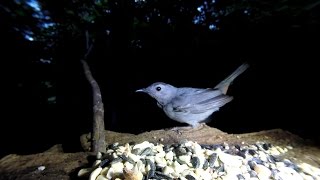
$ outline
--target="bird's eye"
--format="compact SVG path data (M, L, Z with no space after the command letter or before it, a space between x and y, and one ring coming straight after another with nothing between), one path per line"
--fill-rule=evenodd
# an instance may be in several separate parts
M161 87L157 86L159 87L156 87L156 90L159 91L161 90Z

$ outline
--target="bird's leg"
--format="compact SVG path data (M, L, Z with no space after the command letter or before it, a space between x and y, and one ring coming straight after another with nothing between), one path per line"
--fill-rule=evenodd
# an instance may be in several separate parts
M183 127L175 127L171 129L173 131L177 133L178 134L182 134L182 131L186 131L192 129L192 126L185 126Z
M182 131L186 131L198 129L204 126L206 124L204 123L195 123L197 124L188 125L190 126L179 127L175 127L170 130L177 132L178 134L182 134L181 130Z

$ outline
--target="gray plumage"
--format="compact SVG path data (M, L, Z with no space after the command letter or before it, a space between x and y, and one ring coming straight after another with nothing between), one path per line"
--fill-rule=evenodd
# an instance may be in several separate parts
M200 122L205 121L213 112L218 111L220 107L231 101L233 97L226 95L228 88L235 78L245 71L249 66L248 64L244 64L239 67L230 75L213 88L200 89L200 88L183 87L179 88L173 86L162 82L158 82L154 83L146 88L140 89L135 92L144 92L148 94L152 97L157 100L158 106L163 109L163 110L168 117L174 120L182 123L186 123L194 127L198 126Z

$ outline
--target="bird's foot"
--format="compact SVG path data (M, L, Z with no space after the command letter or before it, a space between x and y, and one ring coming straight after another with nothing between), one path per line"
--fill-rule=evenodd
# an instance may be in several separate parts
M187 131L193 128L191 127L193 126L186 126L182 127L175 127L171 129L172 131L176 132L176 133L181 135L183 131Z
M205 127L203 126L207 125L203 122L201 123L199 123L195 126L193 126L193 129L200 129Z
M187 131L203 128L205 124L206 123L198 123L193 125L181 127L175 127L171 129L173 131L177 133L178 134L182 134L183 131Z

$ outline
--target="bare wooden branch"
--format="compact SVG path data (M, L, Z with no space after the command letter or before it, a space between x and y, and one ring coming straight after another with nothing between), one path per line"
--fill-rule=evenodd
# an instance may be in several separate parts
M83 67L85 75L90 84L92 88L93 100L93 133L92 140L93 138L92 147L92 151L95 152L105 152L106 150L105 134L104 115L104 108L102 100L101 93L99 86L95 79L93 77L89 67L86 61L82 60L81 61ZM89 48L89 52L91 50L92 46Z
M87 29L85 33L86 39L86 46L87 52L88 50L87 54L91 52L89 50L88 52L89 48L89 42L90 44L89 37L89 32ZM92 44L91 43L91 45L92 45ZM86 57L85 58L86 60Z
M87 59L87 57L90 53L93 47L92 43L88 48L87 51L87 52L84 57L84 59Z

